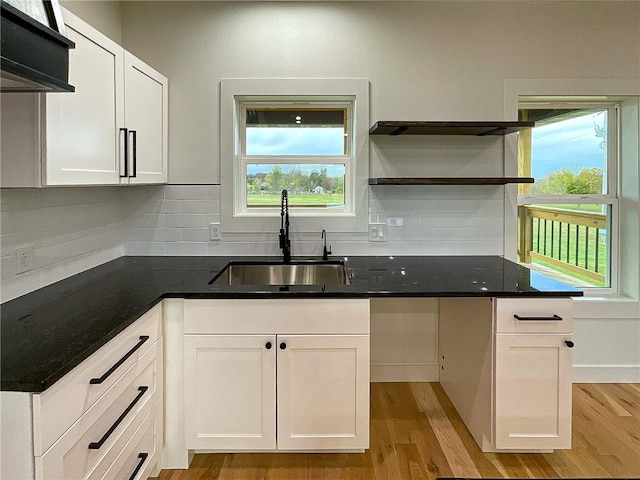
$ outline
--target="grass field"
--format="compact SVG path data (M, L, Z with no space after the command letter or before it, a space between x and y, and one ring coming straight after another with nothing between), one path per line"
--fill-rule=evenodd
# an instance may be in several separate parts
M315 206L322 207L330 205L344 205L344 194L294 194L288 193L289 206ZM281 198L280 194L247 194L247 203L249 207L264 206L275 206L279 207L281 203Z

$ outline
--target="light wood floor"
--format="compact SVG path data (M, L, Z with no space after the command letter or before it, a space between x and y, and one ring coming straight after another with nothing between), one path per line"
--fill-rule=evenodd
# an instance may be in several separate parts
M551 478L597 477L602 478L640 478L640 384L574 384L573 389L573 447L569 450L558 450L551 454L492 454L482 453L438 383L373 383L371 387L371 426L370 449L361 454L197 454L188 470L162 470L160 480L232 479L237 480L269 479L314 480L336 479L367 480L433 479L437 477ZM424 408L419 407L416 398L420 398Z

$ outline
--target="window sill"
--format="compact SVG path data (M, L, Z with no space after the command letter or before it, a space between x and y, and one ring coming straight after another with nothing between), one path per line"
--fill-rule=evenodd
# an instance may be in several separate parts
M583 319L640 319L640 302L628 296L620 295L598 295L574 298L574 318Z

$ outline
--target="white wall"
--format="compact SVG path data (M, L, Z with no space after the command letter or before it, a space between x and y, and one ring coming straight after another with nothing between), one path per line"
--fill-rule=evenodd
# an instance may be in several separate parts
M498 2L207 2L160 2L123 2L122 39L126 48L165 74L170 80L170 157L169 178L172 183L219 183L219 81L224 78L368 78L371 83L371 122L378 120L498 120L503 118L503 81L510 78L640 78L639 2Z
M61 0L59 4L87 22L102 33L113 40L117 43L121 44L122 36L122 15L121 2L113 0L101 1L103 0Z

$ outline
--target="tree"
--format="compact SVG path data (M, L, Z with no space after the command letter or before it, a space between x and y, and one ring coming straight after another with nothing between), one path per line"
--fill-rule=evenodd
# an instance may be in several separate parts
M267 175L265 179L267 188L270 192L275 193L279 193L284 187L284 173L282 167L279 165L273 165L271 171Z
M596 168L584 168L577 172L575 168L564 167L559 170L550 173L536 184L534 188L534 193L541 194L597 194L602 193L603 179L603 174L602 169Z

